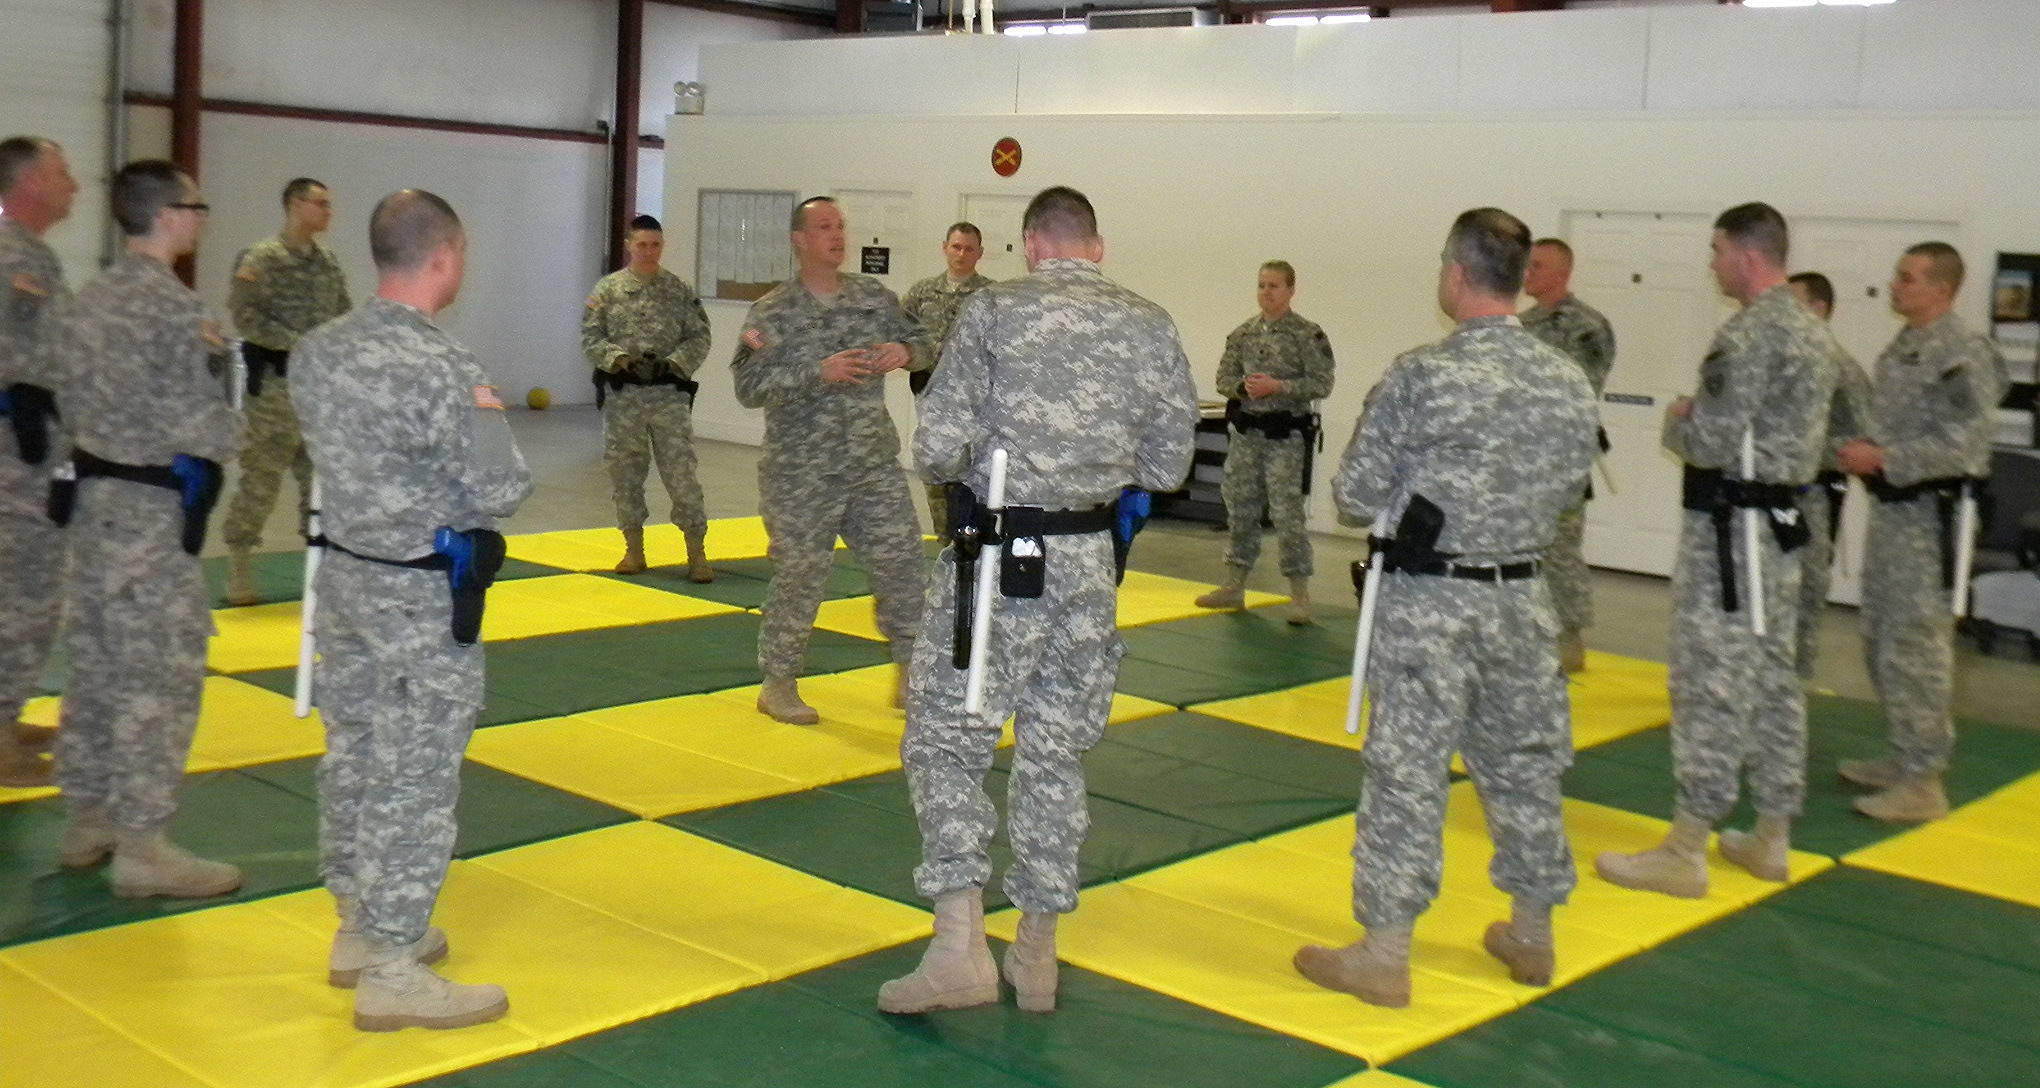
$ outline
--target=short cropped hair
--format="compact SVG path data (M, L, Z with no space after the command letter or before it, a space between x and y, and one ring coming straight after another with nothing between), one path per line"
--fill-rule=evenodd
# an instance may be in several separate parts
M837 203L832 197L824 196L815 196L802 201L794 209L791 216L790 231L803 231L805 227L805 212L811 206L818 204L828 204L833 206Z
M1929 241L1913 245L1905 251L1904 256L1923 256L1928 258L1932 277L1954 290L1959 290L1966 275L1964 260L1955 248L1945 242Z
M327 187L323 182L307 177L297 177L288 182L282 191L281 198L282 204L287 207L292 201L307 198L313 189L326 189Z
M1037 234L1065 242L1088 241L1098 237L1095 209L1082 193L1072 188L1057 186L1042 190L1032 199L1024 212L1022 226L1023 234Z
M631 232L646 230L663 233L662 225L657 218L648 214L639 214L630 221L629 228Z
M981 247L983 239L981 229L969 221L959 221L949 226L944 235L945 243L951 235L960 232L970 235Z
M1776 209L1765 203L1753 202L1733 207L1723 212L1714 223L1714 229L1720 231L1739 248L1758 252L1780 267L1785 265L1789 256L1789 230L1786 220Z
M1836 301L1836 296L1832 281L1822 273L1810 271L1793 274L1788 277L1788 283L1803 287L1808 297L1832 311Z
M1546 247L1555 249L1562 253L1569 267L1574 259L1574 253L1572 247L1563 239L1556 237L1537 238L1533 243L1532 249Z
M371 214L369 228L371 255L380 272L406 272L418 269L438 246L463 236L463 228L456 213L444 199L428 191L417 189L403 189L383 197Z
M0 140L0 194L12 191L40 157L46 152L58 148L54 142L42 137L19 135Z
M126 237L141 237L151 234L162 209L183 199L187 176L168 160L152 159L132 162L122 167L113 178L110 197L113 214Z
M1296 281L1295 270L1289 262L1282 260L1270 260L1263 263L1260 267L1260 271L1274 271L1280 273L1283 277L1287 287L1294 289Z
M1497 208L1486 207L1465 211L1455 220L1448 235L1445 252L1446 258L1463 269L1470 284L1487 293L1512 297L1521 291L1533 238L1527 226L1512 214Z

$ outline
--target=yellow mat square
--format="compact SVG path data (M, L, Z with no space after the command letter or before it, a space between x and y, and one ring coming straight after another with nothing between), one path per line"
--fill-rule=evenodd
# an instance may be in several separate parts
M703 617L741 611L730 605L585 574L569 574L499 582L489 593L482 634L485 641L505 641L572 632Z
M1399 1076L1384 1070L1370 1070L1338 1081L1326 1088L1431 1088L1426 1083Z
M199 723L185 768L189 774L318 755L323 752L323 726L316 712L307 719L296 719L291 698L227 677L207 676L204 683ZM40 697L27 703L22 719L35 724L56 725L60 721L61 698ZM0 804L56 795L55 788L0 789Z
M506 552L512 558L573 571L611 571L622 556L622 534L614 527L512 535L506 539ZM767 556L770 542L760 517L713 519L708 523L705 544L711 563ZM645 531L646 558L650 566L683 565L687 560L683 533L670 523L649 524Z
M932 917L926 912L835 884L661 824L640 822L592 831L487 856L478 863L637 926L746 965L774 980L930 934Z
M766 980L762 972L651 931L475 861L454 861L433 920L448 932L452 952L439 970L463 982L494 981L506 987L512 1008L502 1024L545 1046L724 994ZM317 938L322 958L333 928L331 898L320 890L270 901L294 926ZM458 1034L406 1031L400 1035ZM323 983L323 957L315 980Z
M887 641L877 626L874 597L867 595L825 601L819 606L815 628L881 642Z
M478 731L469 744L469 759L608 804L647 819L773 796L805 788L806 783L740 766L609 727L583 717L569 716L505 725Z
M1846 855L1845 863L2040 907L2040 775L2032 775L1958 809L1947 817Z
M268 902L225 906L26 945L0 953L0 963L16 968L85 1009L123 1035L217 1088L269 1088L283 1084L359 1088L400 1084L535 1048L534 1035L506 1021L455 1032L410 1031L370 1036L351 1027L351 993L327 986L324 967L332 925L331 899L322 891L286 897L317 916L318 929L294 924ZM464 982L494 977L458 936L445 973Z
M1161 868L1086 894L1064 925L1066 955L1077 964L1381 1063L1519 1006L1544 991L1515 984L1479 946L1486 925L1507 916L1508 899L1488 883L1487 867L1492 853L1471 783L1459 783L1451 791L1444 837L1446 865L1441 895L1417 924L1412 961L1416 977L1415 1003L1405 1012L1372 1009L1341 995L1320 992L1293 971L1288 959L1303 942L1343 946L1361 934L1349 915L1353 820L1343 816ZM1781 889L1724 863L1712 866L1710 896L1692 901L1625 891L1588 876L1553 920L1559 948L1557 984L1567 983ZM1662 837L1664 823L1601 806L1568 801L1565 820L1577 857L1587 862L1602 849L1638 849ZM1826 858L1795 854L1795 881L1827 867ZM996 925L1010 930L1010 911ZM1329 1008L1318 997L1339 998Z
M207 1088L206 1082L118 1032L77 1005L4 963L0 963L0 1057L0 1088L50 1088L57 1085L77 1085L95 1088Z
M1669 723L1668 669L1661 663L1590 651L1588 669L1570 679L1569 688L1575 749L1583 749ZM1349 675L1278 691L1196 705L1187 709L1203 714L1340 747L1360 748L1366 733L1365 714L1359 734L1348 735L1343 728L1351 682ZM1464 770L1456 758L1454 768Z
M1130 570L1126 574L1118 592L1117 625L1124 628L1211 614L1209 610L1196 607L1193 600L1216 587L1208 584ZM1289 598L1250 590L1245 593L1245 604L1249 608L1284 602Z
M803 789L898 768L898 738L844 720L841 707L826 700L815 704L823 719L819 725L806 727L778 723L755 709L756 687L710 694L686 696L587 712L577 716L619 731L798 783Z
M215 610L212 614L216 630L209 642L207 665L217 672L237 673L294 667L298 661L301 626L300 601L288 601L259 605Z

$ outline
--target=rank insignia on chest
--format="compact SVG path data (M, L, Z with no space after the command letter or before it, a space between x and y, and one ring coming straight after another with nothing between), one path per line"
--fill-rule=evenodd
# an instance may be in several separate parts
M475 406L483 409L504 410L504 404L495 387L487 385L478 385L472 387Z
M767 340L761 329L754 327L745 329L742 335L743 342L754 351L763 350L767 345Z

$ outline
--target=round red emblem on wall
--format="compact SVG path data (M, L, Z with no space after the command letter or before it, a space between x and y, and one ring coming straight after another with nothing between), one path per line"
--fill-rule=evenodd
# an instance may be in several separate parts
M1017 139L1007 137L999 140L994 146L992 153L992 168L998 176L1009 177L1018 172L1022 159L1022 148Z

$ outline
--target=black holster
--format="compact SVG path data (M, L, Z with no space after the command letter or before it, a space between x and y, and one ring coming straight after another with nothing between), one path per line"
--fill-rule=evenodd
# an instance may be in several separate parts
M289 352L242 341L242 356L246 370L246 392L249 398L259 396L267 373L273 373L279 378L287 377Z
M1039 599L1045 591L1045 562L1046 512L1040 508L1013 506L1004 510L1000 578L1000 594L1006 598Z
M19 381L7 387L7 413L15 438L20 458L25 464L38 465L48 458L49 451L49 420L60 417L53 392L45 387Z
M1733 512L1738 509L1762 510L1781 551L1789 554L1811 541L1811 532L1797 506L1801 485L1739 480L1726 476L1721 470L1702 468L1688 464L1684 469L1682 480L1682 508L1708 514L1714 532L1723 611L1740 611L1741 595L1734 560Z
M1893 485L1881 472L1864 478L1865 486L1878 501L1889 503L1908 502L1931 495L1935 500L1940 531L1939 535L1942 588L1951 590L1954 585L1957 547L1956 534L1956 512L1965 494L1975 494L1987 483L1987 479L1962 476L1943 477L1920 481L1904 487Z
M977 565L984 545L998 543L996 522L989 511L978 503L974 493L969 486L959 481L945 485L945 497L956 581L956 605L952 636L952 666L957 669L968 669L975 618L975 579Z
M218 462L196 457L184 458L194 475L188 479L171 466L126 464L105 459L78 448L73 454L68 473L60 470L53 478L46 512L54 523L66 527L74 516L77 486L85 479L95 477L113 478L171 490L179 495L183 516L180 537L181 549L194 556L201 551L210 516L222 492L224 473Z
M1829 518L1827 532L1830 547L1837 541L1848 490L1847 475L1837 470L1824 470L1817 475L1815 485L1818 494L1822 496L1827 504Z
M1455 557L1439 550L1437 546L1446 523L1446 515L1442 509L1422 495L1413 494L1407 503L1392 539L1370 538L1370 544L1376 544L1385 573L1401 570L1418 570Z

